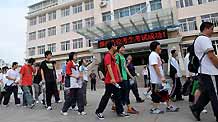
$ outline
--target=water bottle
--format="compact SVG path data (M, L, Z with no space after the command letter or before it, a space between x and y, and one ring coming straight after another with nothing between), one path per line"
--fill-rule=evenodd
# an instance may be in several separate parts
M114 85L118 88L120 89L121 88L119 84L115 83Z

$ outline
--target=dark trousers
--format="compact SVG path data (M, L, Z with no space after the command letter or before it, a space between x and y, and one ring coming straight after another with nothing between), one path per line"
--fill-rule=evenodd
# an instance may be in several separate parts
M84 104L86 107L87 103L87 94L86 96L87 92L87 82L85 81L84 80L82 88L83 90L83 96Z
M182 95L181 91L182 85L179 77L177 78L172 78L173 82L173 86L170 96L172 98L176 97L176 99L179 99L177 100L182 99Z
M136 101L140 101L141 99L139 95L138 89L137 82L136 82L130 86L130 88L132 91L136 99Z
M0 95L0 106L2 103L3 97L5 99L6 92L4 91L5 92L1 92Z
M200 79L199 78L200 88L201 94L197 102L192 107L194 111L201 112L204 108L209 102L210 100L213 110L214 114L217 118L218 120L218 89L217 91L218 85L218 76L215 76L215 77L214 81L210 75L201 74L199 77Z
M130 91L130 82L127 80L125 80L121 82L121 94L122 104L125 105L129 105L130 103L129 95Z
M115 86L116 85L110 84L106 84L105 87L105 92L101 99L100 103L96 111L96 113L103 113L103 112L105 109L109 100L110 99L112 94L114 95L114 100L116 108L116 110L117 114L121 114L124 111L121 100L121 96L120 89Z
M92 90L96 91L96 79L91 79L91 90L94 91Z
M148 87L147 79L147 75L144 75L144 87Z
M4 101L3 102L4 105L8 105L8 102L9 104L11 94L13 93L15 102L15 104L20 104L20 99L18 97L18 86L7 86L6 84L5 88L6 92Z
M66 90L66 95L64 104L62 110L62 112L67 112L70 107L72 106L74 108L76 104L77 103L79 110L77 111L81 112L84 111L84 106L83 93L83 89L81 88L71 88L73 89Z
M21 88L23 92L23 106L25 106L33 104L34 100L33 99L33 95L32 86L22 86Z
M58 91L56 82L52 81L48 82L46 82L45 86L46 84L46 100L47 106L51 106L51 102L52 96L53 94L55 98L55 100L57 103L60 99Z

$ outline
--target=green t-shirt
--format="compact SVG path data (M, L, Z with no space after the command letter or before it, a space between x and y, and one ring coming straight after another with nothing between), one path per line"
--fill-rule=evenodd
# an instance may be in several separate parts
M122 74L122 78L123 80L127 80L127 73L125 68L126 64L126 60L124 56L119 54L117 54L116 57L116 64L118 64L118 65L121 71L120 71ZM120 63L121 63L121 64L120 65ZM121 67L122 68L120 68L120 67Z

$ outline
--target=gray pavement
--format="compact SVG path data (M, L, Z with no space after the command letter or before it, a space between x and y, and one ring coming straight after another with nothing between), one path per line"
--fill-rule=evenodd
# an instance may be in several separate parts
M77 115L77 112L72 111L74 110L69 110L69 115L67 116L62 116L60 113L61 108L63 104L64 103L57 104L55 103L51 106L53 106L53 110L52 111L48 111L40 104L39 104L33 109L32 110L27 108L21 107L16 107L13 100L11 100L10 105L9 107L5 108L1 106L0 109L0 122L101 122L99 121L108 122L195 122L195 121L189 109L189 104L187 100L180 102L175 103L176 106L180 107L180 111L176 113L166 113L159 115L152 115L148 112L151 107L151 102L148 98L144 103L136 103L134 98L131 92L131 100L132 104L136 109L140 111L140 115L132 115L128 118L120 118L116 116L116 113L111 111L111 102L109 102L107 107L105 111L104 112L105 120L98 120L94 114L95 110L98 105L102 95L104 93L104 89L97 89L97 92L91 92L89 89L87 94L88 98L88 105L85 109L88 115L84 116ZM202 117L202 122L215 122L215 118L213 116L210 105L208 105L207 110L208 108L208 113L206 114L202 114L201 119ZM145 91L144 89L140 89L141 95L141 96L145 97L141 93ZM163 110L165 107L165 105L162 105Z

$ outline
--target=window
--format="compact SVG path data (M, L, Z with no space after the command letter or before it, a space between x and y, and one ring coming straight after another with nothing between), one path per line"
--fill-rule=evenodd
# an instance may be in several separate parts
M29 34L29 40L31 41L32 40L36 40L36 32L32 32L30 33Z
M83 29L82 28L82 20L77 21L73 22L73 30Z
M56 35L56 26L54 27L48 28L48 36L52 36Z
M85 2L85 10L89 10L94 9L94 1L92 0L88 0L86 1Z
M70 41L64 41L66 42L61 42L61 51L65 51L70 50Z
M161 0L152 0L151 2L150 0L151 11L157 10L162 8Z
M40 46L36 47L38 48L38 54L40 55L45 53L45 45Z
M146 4L147 3L143 3L141 4L136 5L132 6L131 6L124 8L118 9L114 11L114 18L116 19L128 16L133 15L140 12L145 13L147 11ZM108 12L105 13L110 14ZM104 21L104 18L103 19Z
M195 17L191 18L190 18L179 20L182 33L183 32L188 31L197 30L196 19Z
M106 13L102 13L102 18L103 22L106 22L111 21L111 12L104 12Z
M48 44L47 46L49 51L54 52L56 52L56 43L52 43L54 44Z
M86 27L90 27L94 26L94 17L89 18L85 19L85 23Z
M46 21L46 15L40 15L39 18L39 23L45 23Z
M198 4L203 4L209 2L218 1L218 0L198 0Z
M35 17L33 18L32 18L29 20L30 24L30 26L36 25L37 23L37 18Z
M48 14L48 19L49 21L57 19L56 18L56 11L54 11L49 13Z
M70 32L70 23L65 24L61 25L61 31L62 35L64 33Z
M70 14L70 7L62 9L61 10L61 17L69 16Z
M180 0L176 1L177 8L181 8L191 6L193 6L193 1L191 0Z
M92 46L92 42L93 40L86 39L86 47L91 47Z
M74 39L73 42L73 49L83 48L83 38L78 38L80 39Z
M212 42L214 49L215 54L217 55L218 53L218 40L213 40Z
M33 48L28 48L28 52L29 56L34 56L35 54L35 47L31 47Z
M38 33L38 37L39 39L44 38L45 38L46 34L46 29L42 29L44 30L39 30Z
M218 27L218 13L213 13L215 14L210 14L201 16L202 22L209 22L214 23L212 24L216 27Z
M73 14L75 14L81 12L82 12L82 3L78 3L80 4L73 5Z

